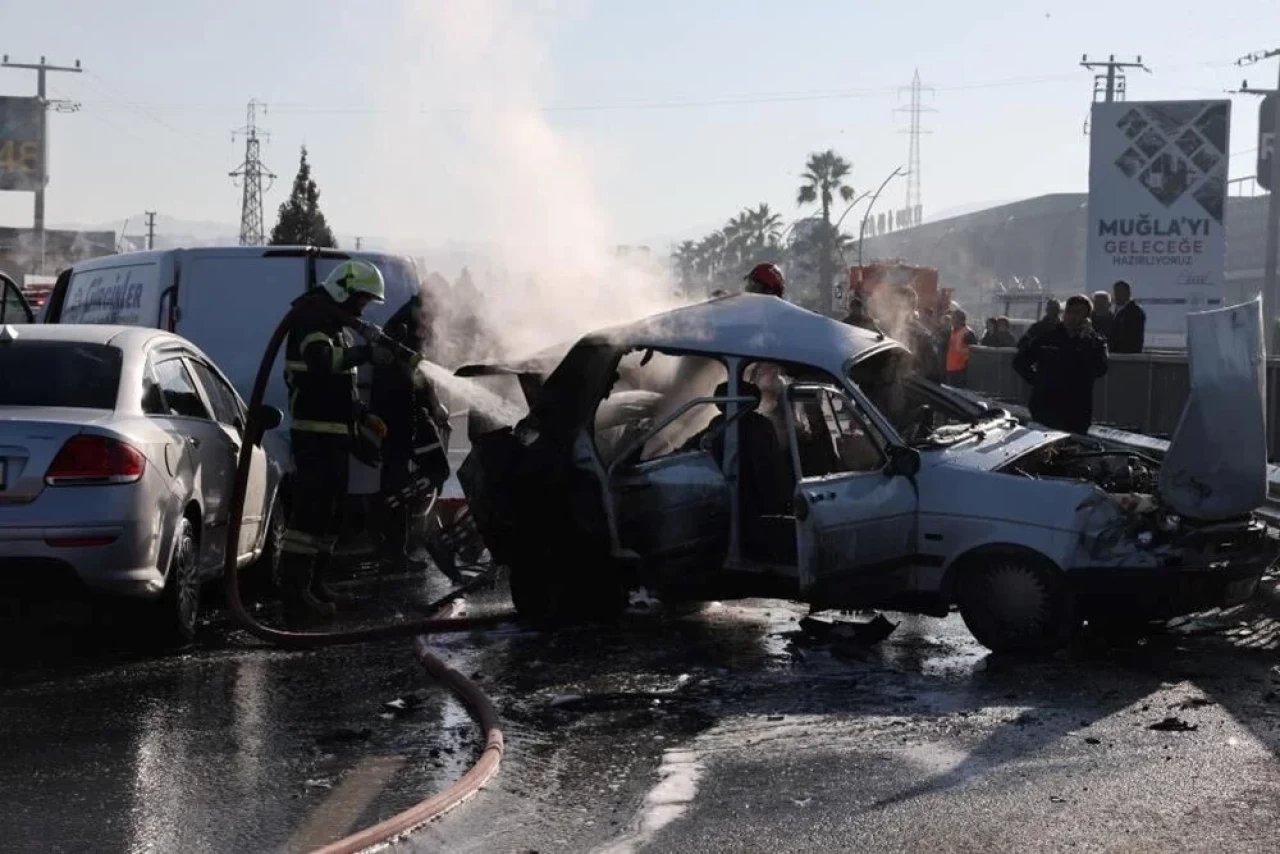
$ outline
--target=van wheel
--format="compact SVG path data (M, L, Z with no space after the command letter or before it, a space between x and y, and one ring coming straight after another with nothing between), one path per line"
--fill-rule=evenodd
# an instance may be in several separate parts
M960 613L968 629L982 645L996 653L1041 655L1054 652L1067 644L1079 626L1070 596L1066 590L1061 572L1047 560L1031 552L1008 551L989 553L976 558L961 576L958 595Z
M189 519L181 517L175 536L175 545L161 596L155 607L154 619L160 642L167 646L180 646L192 642L196 637L200 607L201 585L198 568L198 550L193 527Z

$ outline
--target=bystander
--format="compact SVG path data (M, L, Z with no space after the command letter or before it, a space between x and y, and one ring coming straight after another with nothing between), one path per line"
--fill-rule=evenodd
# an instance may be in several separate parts
M1108 371L1107 343L1093 329L1089 318L1092 308L1089 298L1082 294L1068 298L1062 320L1054 327L1020 346L1013 364L1015 371L1031 386L1030 409L1033 419L1046 427L1078 433L1086 433L1092 423L1094 383Z
M1143 352L1145 333L1145 313L1132 297L1131 288L1128 282L1121 280L1115 283L1113 287L1115 311L1110 333L1107 337L1110 351L1114 353L1139 353Z

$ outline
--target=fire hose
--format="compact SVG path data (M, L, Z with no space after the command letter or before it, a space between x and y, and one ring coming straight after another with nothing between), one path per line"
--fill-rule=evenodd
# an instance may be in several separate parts
M460 699L484 732L485 744L479 759L463 777L446 790L390 818L320 849L327 854L358 851L386 842L436 818L469 798L497 773L505 744L493 704L474 683L448 665L429 650L424 635L492 627L511 618L509 614L467 618L438 616L460 596L487 580L483 573L430 605L432 617L422 620L345 631L299 632L270 627L259 622L244 606L238 578L237 549L227 547L223 570L227 601L236 619L252 636L284 648L301 649L410 637L417 638L416 653L427 671ZM264 432L259 414L272 366L298 309L296 303L275 328L259 366L249 404L242 445L239 454L228 524L227 543L238 543L254 446L260 443ZM336 304L328 307L332 315L346 326L357 329L371 343L388 348L415 365L421 356L385 335L380 328L343 312Z

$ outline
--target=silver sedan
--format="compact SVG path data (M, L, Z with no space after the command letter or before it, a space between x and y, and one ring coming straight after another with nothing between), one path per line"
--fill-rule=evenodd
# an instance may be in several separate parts
M158 631L177 643L191 639L196 631L201 585L223 566L237 458L245 437L246 407L226 378L199 349L181 337L153 329L91 325L0 325L0 585L27 595L99 594L144 601ZM273 559L282 514L274 507L279 470L256 442L237 553L239 567ZM269 409L261 415L269 427L279 423L280 411Z

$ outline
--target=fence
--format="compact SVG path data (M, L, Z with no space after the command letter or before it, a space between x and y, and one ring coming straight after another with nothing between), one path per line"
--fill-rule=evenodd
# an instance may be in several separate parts
M1094 386L1094 422L1133 432L1164 438L1170 437L1176 428L1189 393L1187 358L1185 353L1156 352L1137 354L1111 354L1107 375ZM1005 402L1025 404L1028 396L1028 386L1013 370L1014 348L972 347L967 382L971 390ZM1268 401L1268 453L1271 460L1276 460L1280 441L1280 424L1274 413L1280 382L1280 359L1268 359L1266 379Z

